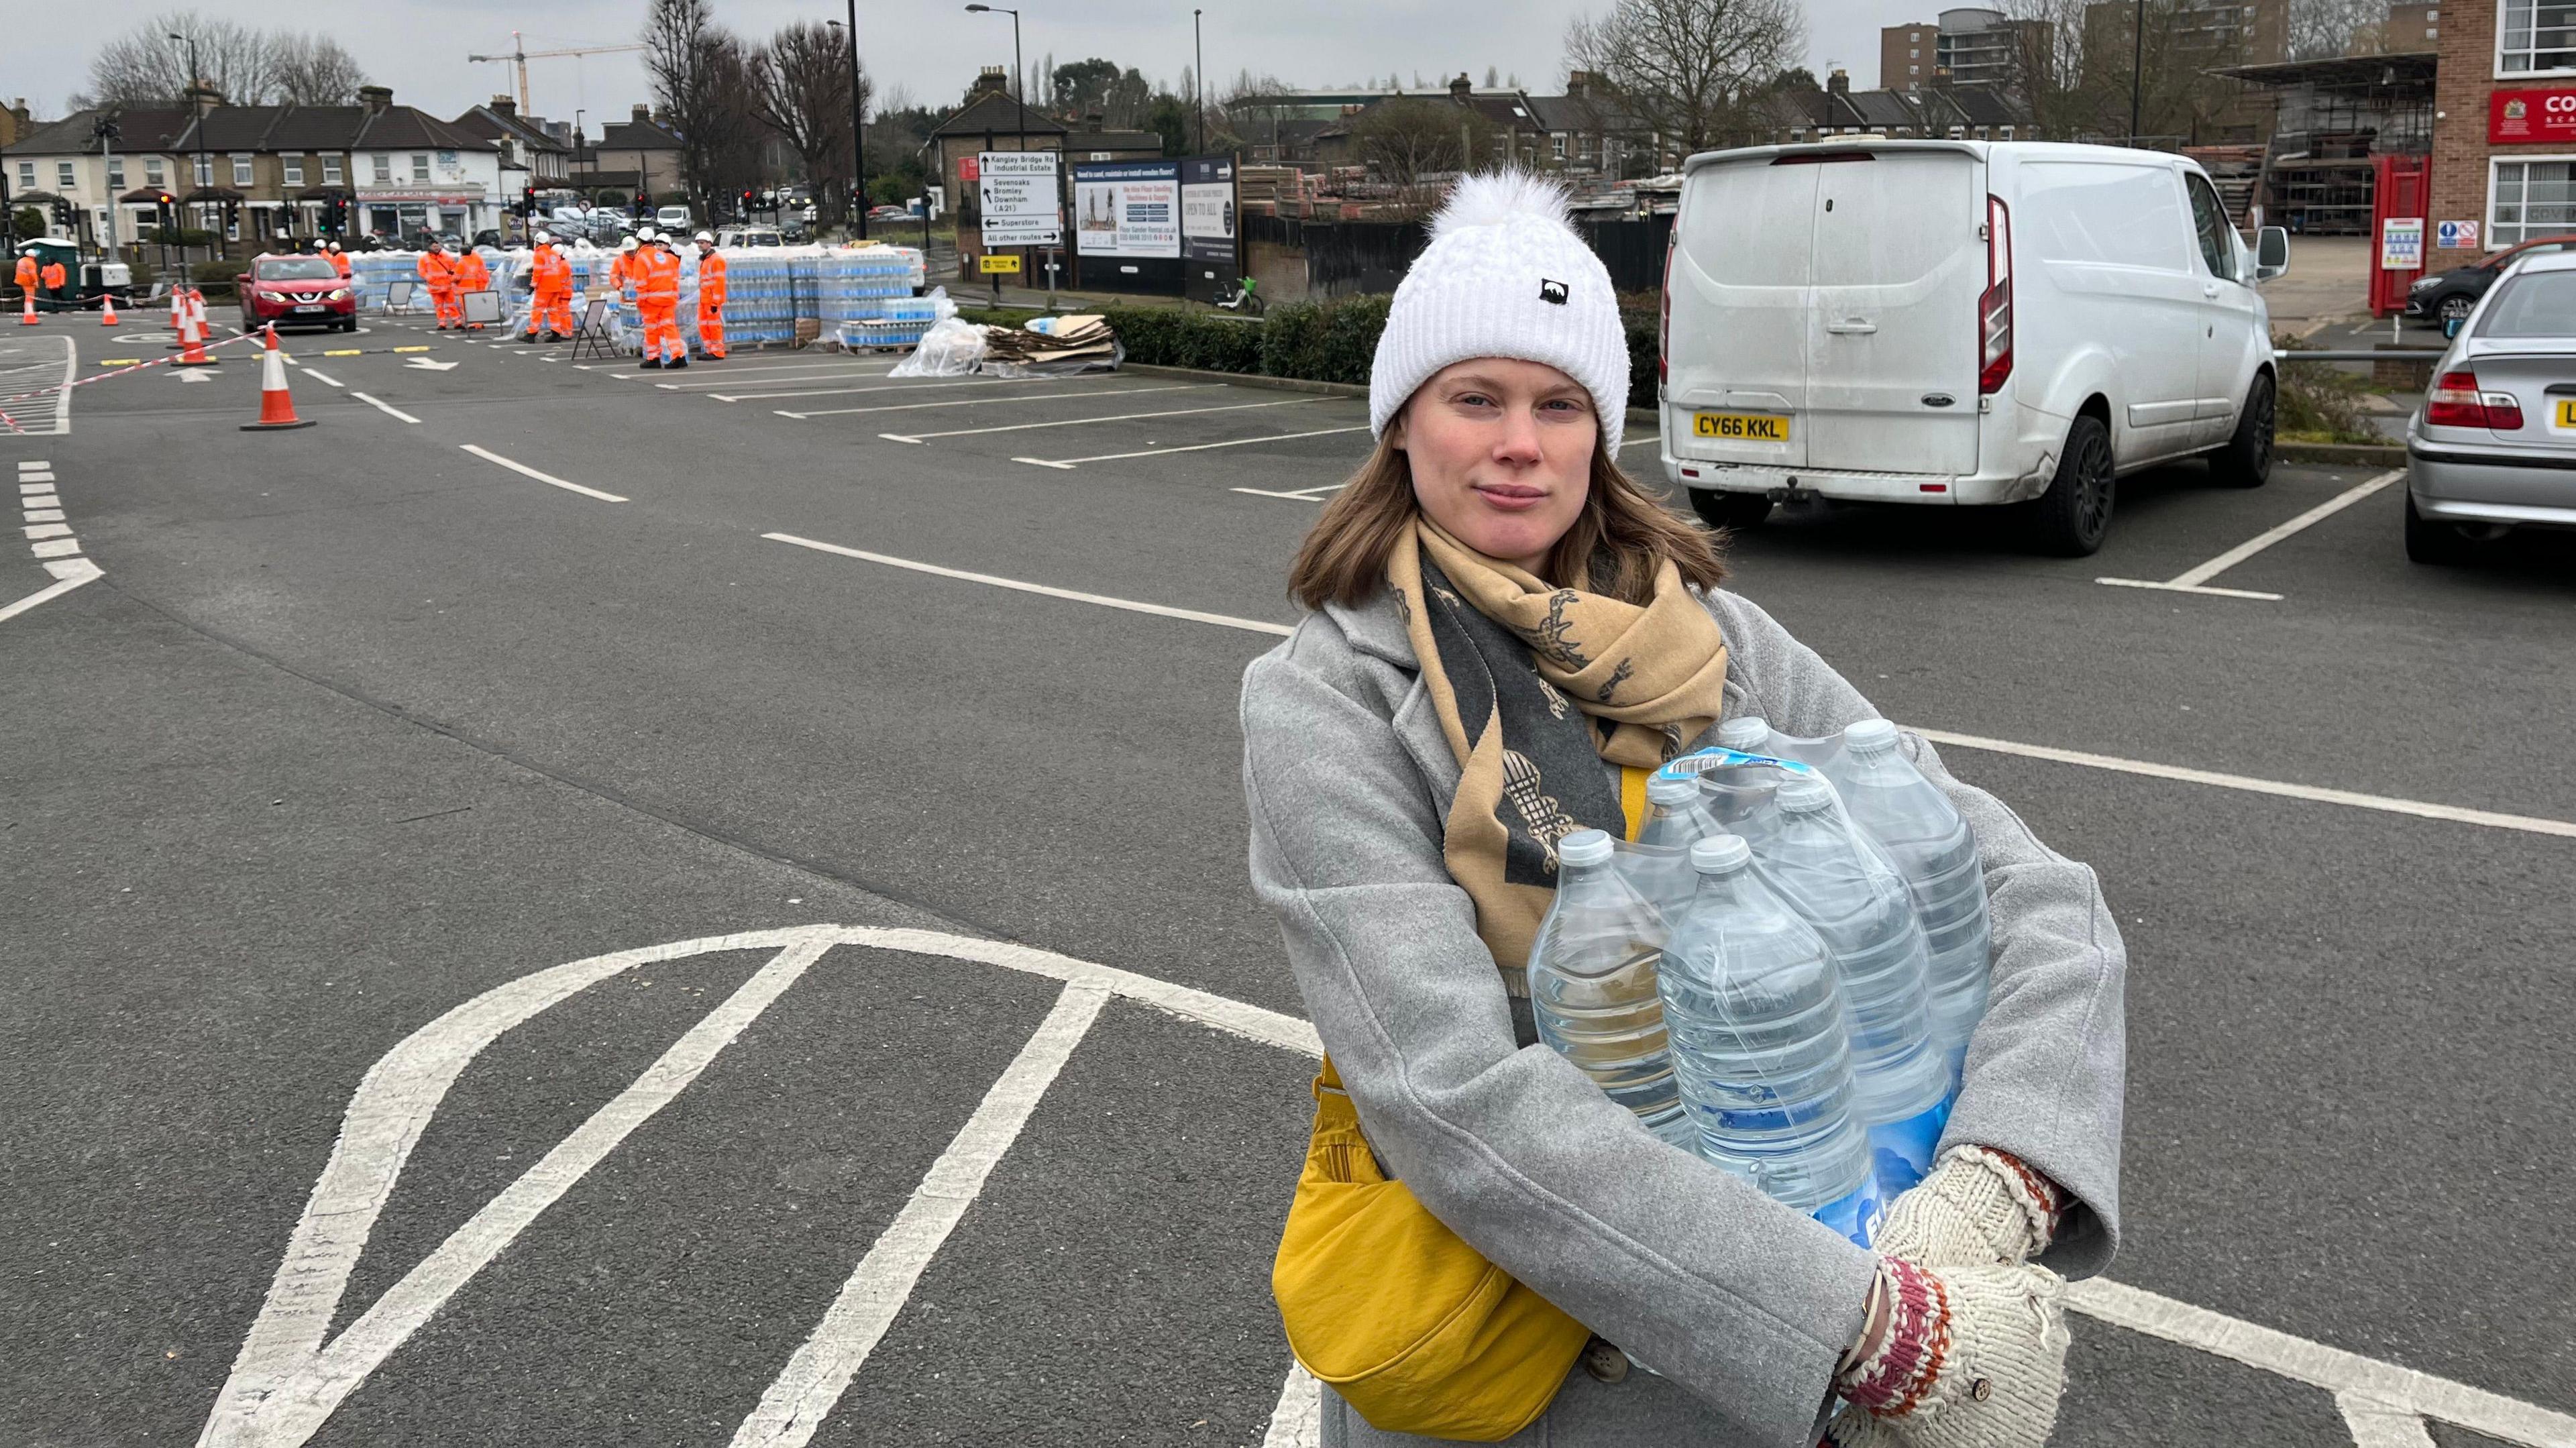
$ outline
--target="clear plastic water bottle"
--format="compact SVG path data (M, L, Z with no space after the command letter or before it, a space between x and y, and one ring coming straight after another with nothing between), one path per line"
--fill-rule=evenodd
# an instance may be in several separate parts
M1846 1023L1834 966L1819 936L1751 868L1752 852L1741 836L1721 835L1695 844L1690 855L1700 886L1667 946L1660 981L1677 1073L1700 1155L1867 1247L1884 1203L1858 1107Z
M1699 779L1659 772L1649 778L1645 791L1650 815L1636 842L1645 848L1629 853L1627 874L1671 926L1697 889L1697 878L1689 863L1688 848L1699 840L1727 832L1708 811Z
M1774 816L1772 800L1780 772L1769 768L1721 768L1708 770L1699 776L1705 800L1713 818L1724 828L1754 843L1768 833ZM1772 732L1766 720L1756 716L1741 716L1722 722L1718 735L1721 746L1750 754L1767 754Z
M1953 1098L1952 1082L1932 1035L1926 942L1904 882L1867 841L1857 837L1834 808L1834 791L1821 777L1805 776L1786 779L1775 793L1781 817L1756 866L1761 876L1816 931L1833 961L1849 1029L1858 1114L1867 1128L1879 1187L1891 1199L1927 1173Z
M1854 820L1875 839L1905 877L1927 939L1933 1026L1955 1085L1971 1034L1988 1000L1991 932L1987 895L1977 845L1969 825L1950 802L1900 752L1895 725L1881 718L1852 723L1844 732L1844 757L1831 773Z
M1687 1142L1688 1130L1671 1064L1656 974L1666 930L1659 912L1614 868L1611 837L1599 830L1579 830L1558 840L1559 879L1554 903L1538 928L1528 961L1527 980L1540 1039L1597 1082L1612 1100L1632 1111L1652 1132L1679 1145Z

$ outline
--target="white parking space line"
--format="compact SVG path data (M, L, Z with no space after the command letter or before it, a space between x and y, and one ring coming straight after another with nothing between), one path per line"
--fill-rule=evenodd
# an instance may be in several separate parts
M659 390L702 391L743 385L734 379L755 374L759 386L775 382L807 382L814 379L862 379L889 375L886 368L867 368L846 364L817 366L810 365L770 369L738 368L728 361L717 365L725 376L680 382L660 382L655 384Z
M1972 735L1908 724L1903 726L1936 744L2215 787L2455 823L2576 839L2576 821L2518 815L2257 778ZM1294 632L1290 625L1123 599L967 571L864 551L781 533L765 533L762 537L829 553L950 578L1080 602L1283 637Z
M764 539L912 571L1123 610L1281 636L1292 633L1290 626L1262 621L1112 597L967 571L855 549L774 531L761 535Z
M2209 580L2285 539L2405 478L2406 472L2401 468L2382 473L2211 559L2165 582L2099 576L2095 582L2105 585L2192 593L2279 602L2281 594L2209 586Z
M1320 1440L1320 1383L1301 1366L1292 1362L1268 1427L1259 1448L1318 1448Z
M1113 454L1066 459L1044 459L1032 457L1014 457L1012 461L1039 466L1067 470L1089 463L1192 452L1285 441L1370 430L1368 423L1351 426L1192 445L1149 449Z
M932 439L1031 430L1280 407L1341 399L1324 397L1298 397L1283 400L1166 410L1139 413L1012 424L911 435L880 433L880 437L890 440L921 445Z
M1056 378L971 378L912 383L895 383L858 387L770 392L747 392L736 394L708 393L716 400L729 403L759 400L775 400L823 396L836 396L887 392L950 389L1028 384L1034 382L1057 382Z
M803 1448L907 1302L924 1271L963 1217L1111 995L1097 984L1068 983L1054 1007L852 1273L822 1320L785 1366L731 1440L732 1448Z
M773 410L776 415L801 420L819 417L971 406L990 406L1075 397L1111 397L1203 389L1226 384L1176 384L1166 386L1138 388L1101 392L1089 389L1052 393L1024 393L944 401L905 403L799 412L780 409Z
M461 445L463 450L532 479L605 502L622 503L632 501L623 496L605 492L556 477L474 445Z
M2436 1448L2422 1417L2358 1393L2337 1392L2335 1401L2357 1448Z
M416 425L420 424L420 419L391 406L369 394L352 390L351 396L366 403L391 416L406 423Z
M1323 503L1330 495L1347 487L1348 483L1337 483L1306 489L1285 491L1269 490L1245 487L1232 487L1232 492L1304 502Z

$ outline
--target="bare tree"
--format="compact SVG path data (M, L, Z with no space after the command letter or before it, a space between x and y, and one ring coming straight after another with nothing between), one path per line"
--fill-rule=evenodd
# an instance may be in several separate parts
M853 159L850 55L843 29L816 23L794 23L776 32L768 45L750 58L754 115L793 150L826 203L826 214L837 220L846 219L844 207L853 193L852 178L864 185L864 175ZM861 77L862 104L868 98L865 77Z
M1569 25L1565 45L1571 66L1599 73L1620 93L1628 109L1668 147L1686 153L1717 143L1749 96L1803 50L1805 27L1799 0L1617 0L1602 18L1579 17Z
M640 39L646 48L645 64L656 108L680 138L684 185L701 205L716 187L715 166L725 140L720 52L732 47L736 68L740 62L738 43L713 21L708 0L650 0Z
M1478 159L1492 154L1493 128L1478 112L1443 99L1406 96L1374 103L1351 122L1351 144L1380 180L1394 188L1402 200L1419 207L1427 204L1426 186L1429 176L1473 169Z
M2377 51L2389 8L2379 0L2290 0L2286 12L2288 58L2296 60L2323 58Z
M277 103L323 106L355 104L359 88L369 83L367 75L355 60L337 41L325 35L278 32L272 35L270 100Z
M97 105L179 105L192 78L208 80L234 103L263 103L271 94L271 39L265 32L224 19L208 19L191 10L158 15L103 45L91 63L87 94ZM189 76L192 45L198 77Z

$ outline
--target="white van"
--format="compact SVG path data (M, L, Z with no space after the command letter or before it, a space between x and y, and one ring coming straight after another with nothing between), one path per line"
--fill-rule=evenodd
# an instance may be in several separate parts
M2287 232L2265 227L2255 265L2204 170L2185 157L2108 146L1860 138L1709 153L1689 159L1666 270L1661 397L1664 470L1713 525L1758 524L1776 502L1811 498L1962 505L2026 503L2037 542L2054 552L2089 555L2101 544L2119 475L2178 458L2207 455L2217 478L2246 487L2265 481L2272 456L2274 381L2268 310L2252 284L2286 269Z

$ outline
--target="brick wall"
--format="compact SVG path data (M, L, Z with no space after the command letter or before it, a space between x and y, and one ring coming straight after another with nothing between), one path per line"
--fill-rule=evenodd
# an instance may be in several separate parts
M2480 258L2484 254L2490 146L2486 138L2489 96L2498 83L2493 79L2497 0L2443 0L2439 27L2431 185L2432 215L2427 217L2427 275ZM2477 219L2481 227L2481 249L2433 249L2431 232L2439 220Z

